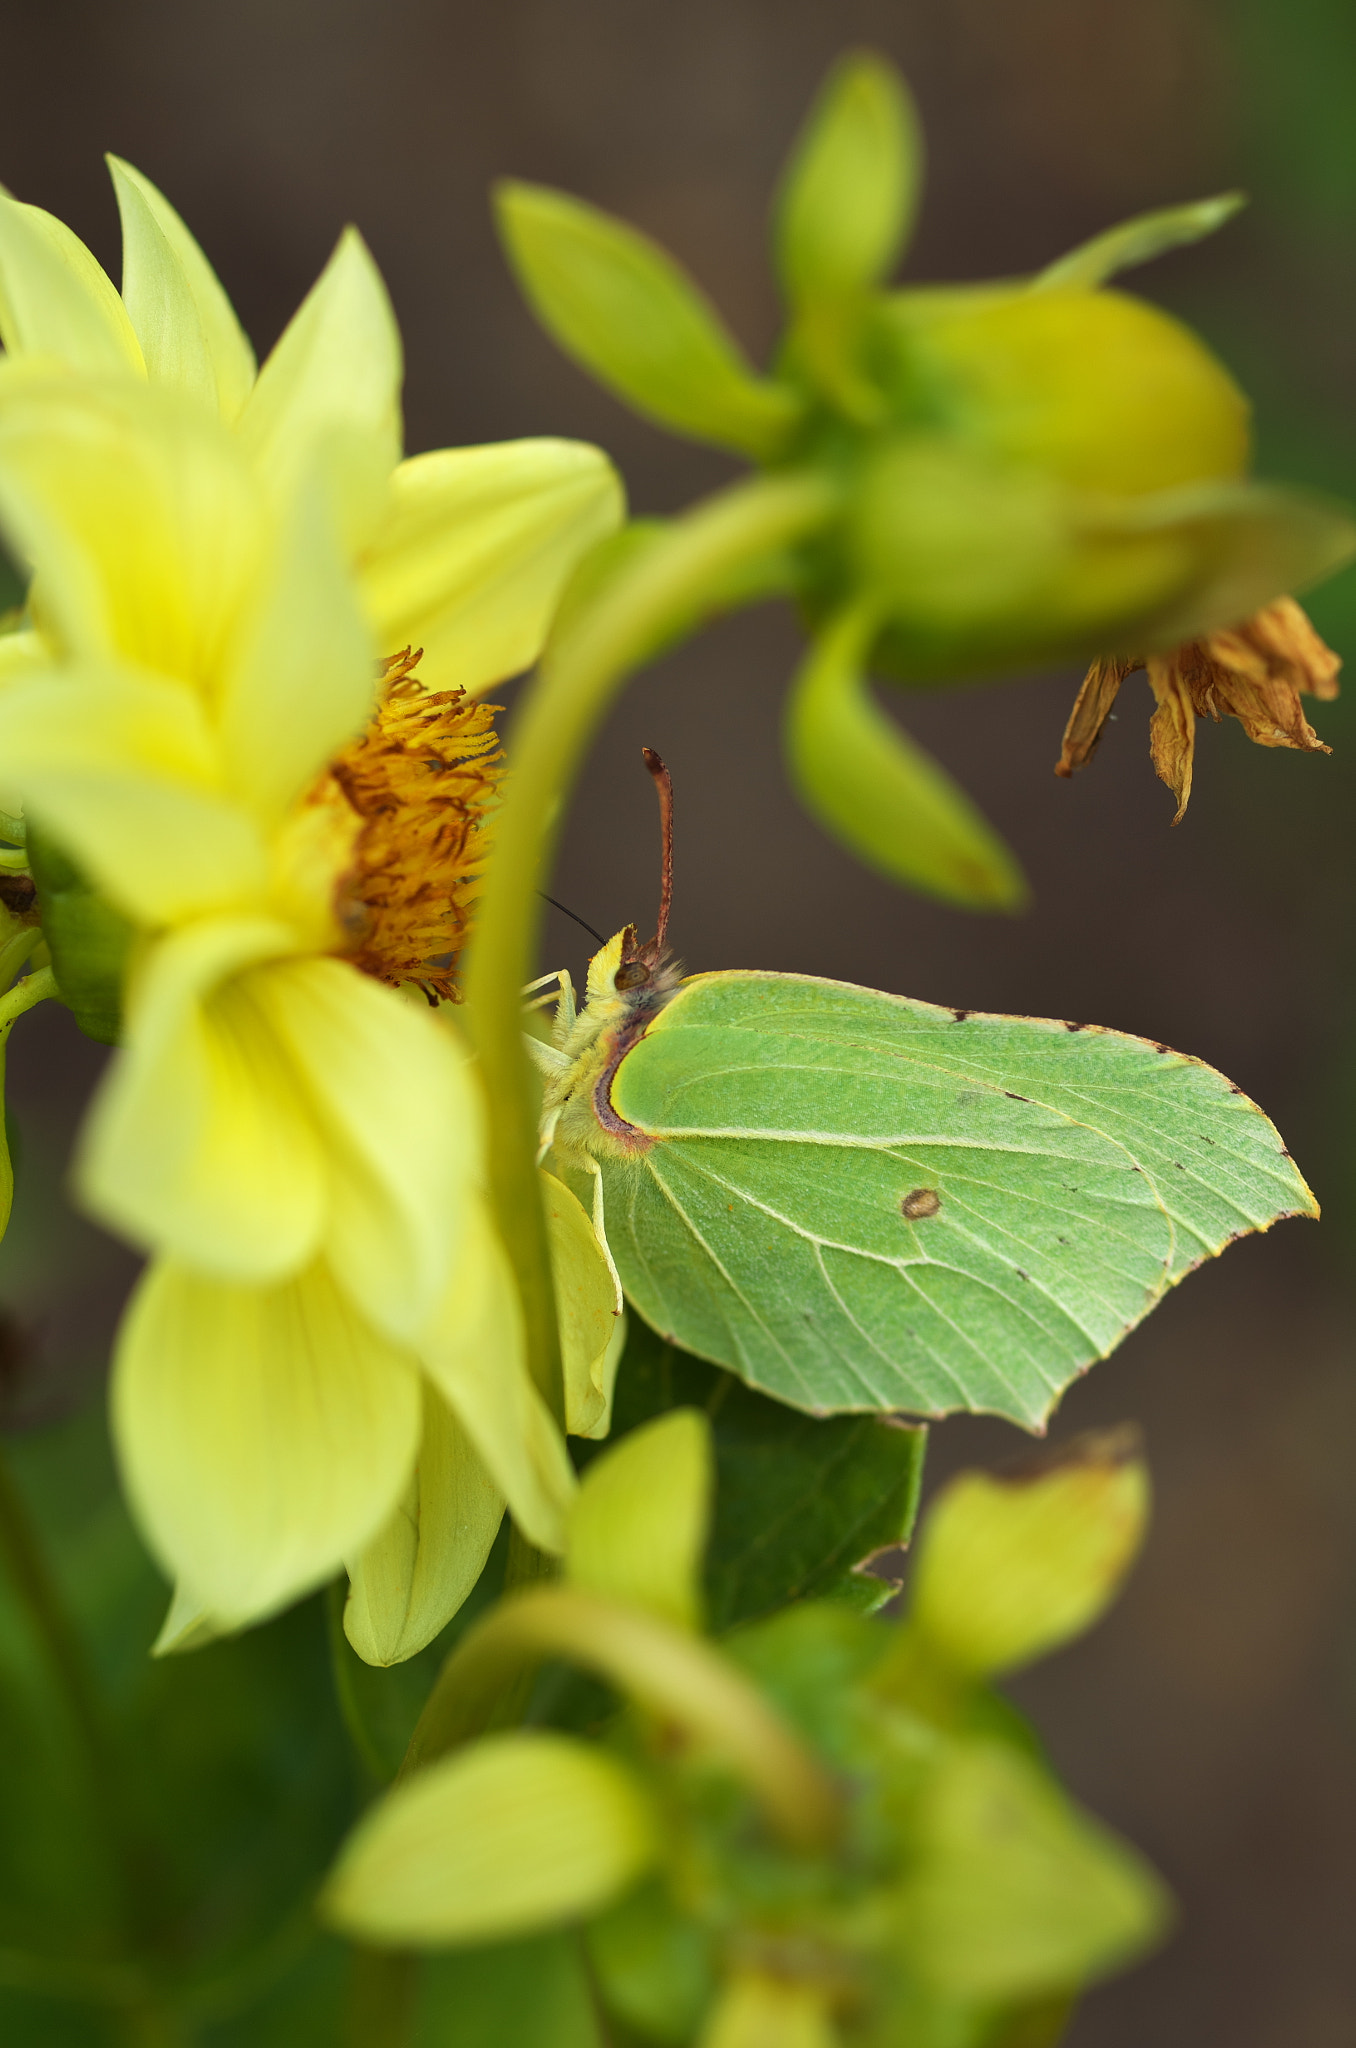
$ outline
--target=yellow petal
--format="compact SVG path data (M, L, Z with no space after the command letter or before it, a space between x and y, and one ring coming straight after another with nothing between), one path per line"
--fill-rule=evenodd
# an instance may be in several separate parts
M338 751L361 731L375 703L378 669L370 632L338 544L320 475L304 469L273 540L270 561L231 648L224 679L220 723L225 773L264 818L274 822Z
M576 1486L563 1440L528 1373L518 1297L506 1256L481 1201L466 1210L457 1239L458 1260L451 1286L419 1345L426 1368L468 1432L524 1535L538 1548L559 1553L564 1547L565 1512Z
M64 223L40 209L0 195L0 337L11 356L48 356L82 372L132 372L145 375L141 350L121 299L97 260Z
M106 158L114 183L123 230L123 302L141 345L149 377L209 404L229 422L237 416L255 380L255 357L228 298L197 243L175 210L145 175L112 154Z
M386 477L399 459L401 442L399 403L402 361L399 333L383 282L360 236L352 227L344 232L328 265L263 366L238 422L242 445L271 490L287 496L298 469L318 444L346 431L380 451L375 471L358 466L337 479L341 498L335 509L347 545L363 545L379 512Z
M268 873L266 845L252 816L215 789L214 743L197 696L171 682L91 664L39 673L0 692L0 749L7 785L22 792L25 805L81 864L99 889L141 924L155 925L258 897Z
M227 430L206 411L174 392L121 380L78 380L16 371L0 381L0 514L19 551L35 564L34 610L64 651L84 656L118 652L133 662L208 688L217 676L228 634L269 537L258 489Z
M389 652L411 643L426 649L422 672L436 688L464 687L473 694L529 666L537 657L565 581L587 549L618 526L625 512L621 484L606 457L592 446L564 440L538 439L424 454L404 462L391 478L391 507L361 566L363 586L379 643Z
M467 1064L425 1005L416 1006L341 960L310 958L281 963L250 978L256 1002L303 1078L326 1153L330 1185L325 1247L335 1272L374 1323L402 1341L420 1331L445 1292L464 1213L474 1206L472 1178L479 1159L480 1111Z
M209 1280L162 1260L141 1281L119 1333L112 1394L115 1437L129 1495L153 1552L171 1573L193 1585L208 1611L228 1626L258 1619L325 1581L380 1528L406 1483L419 1432L419 1382L414 1364L363 1323L321 1266L275 1289L240 1288Z
M567 1534L567 1573L571 1581L589 1591L642 1606L685 1628L700 1626L702 1561L709 1526L713 1473L711 1430L706 1416L696 1409L676 1409L627 1434L590 1464L570 1511Z
M424 1381L423 1432L414 1474L393 1516L349 1567L351 1589L343 1617L346 1634L357 1653L370 1664L388 1666L413 1656L435 1638L467 1598L481 1575L504 1512L504 1501L444 1400Z
M565 1381L566 1421L568 1433L589 1437L605 1437L610 1423L612 1384L616 1374L615 1339L623 1307L618 1283L588 1216L573 1192L554 1176L544 1172L540 1175L545 1206Z
M125 1047L115 1058L86 1123L76 1170L81 1194L94 1215L137 1243L174 1253L203 1272L243 1282L276 1280L308 1264L318 1249L327 1214L328 1165L302 1085L257 996L271 970L241 971L286 950L292 939L287 928L264 920L220 919L194 925L153 947L128 991Z
M585 1916L605 1903L633 1881L658 1853L658 1819L633 1772L595 1747L555 1733L525 1731L488 1737L406 1779L359 1823L321 1897L322 1916L346 1932L380 1944L423 1947L494 1940Z
M205 1610L199 1596L181 1582L175 1588L168 1611L150 1652L152 1657L175 1655L194 1650L220 1638L227 1631Z

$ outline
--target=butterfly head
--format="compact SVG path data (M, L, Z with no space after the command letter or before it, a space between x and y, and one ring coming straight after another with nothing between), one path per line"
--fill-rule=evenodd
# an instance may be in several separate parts
M677 987L681 971L658 938L641 943L632 923L617 933L590 961L587 980L587 995L590 1003L621 1002L627 1007L648 1003L655 995L665 999Z

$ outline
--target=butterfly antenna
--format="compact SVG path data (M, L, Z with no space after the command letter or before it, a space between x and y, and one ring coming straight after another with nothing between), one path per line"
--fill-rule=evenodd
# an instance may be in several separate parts
M581 927L602 945L606 945L607 941L602 934L562 903L543 891L536 891L538 895Z
M669 771L659 754L647 746L642 748L645 764L655 783L660 805L662 852L660 903L655 937L646 951L656 961L664 949L672 897L673 867L673 804L672 781Z

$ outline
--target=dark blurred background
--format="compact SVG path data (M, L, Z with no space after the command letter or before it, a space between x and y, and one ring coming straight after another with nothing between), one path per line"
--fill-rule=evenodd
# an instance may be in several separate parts
M717 630L634 684L594 756L570 828L557 891L602 929L651 914L656 834L640 741L662 749L678 783L678 943L691 966L803 969L968 1007L1052 1014L1140 1031L1216 1062L1273 1113L1326 1206L1321 1228L1291 1222L1197 1275L1065 1402L1055 1433L1129 1416L1145 1424L1159 1495L1154 1533L1130 1593L1104 1628L1019 1688L1076 1790L1152 1854L1181 1898L1182 1931L1157 1961L1089 1999L1073 2030L1075 2048L1338 2048L1356 2039L1356 1612L1356 1423L1348 1253L1356 1227L1356 1022L1347 898L1356 831L1356 703L1320 710L1333 759L1251 750L1235 726L1202 732L1192 809L1180 829L1147 761L1148 689L1136 678L1091 770L1071 786L1051 776L1074 674L893 702L1006 831L1033 876L1037 908L1012 923L937 910L864 875L796 811L778 764L777 711L798 643L787 616L768 610ZM1139 273L1136 285L1197 322L1255 394L1261 468L1356 496L1356 10L1349 0L545 0L116 0L13 0L0 13L8 79L1 173L12 190L63 215L117 273L116 215L98 153L122 152L162 185L200 235L262 353L312 280L345 219L361 224L389 281L407 338L409 448L546 432L592 437L617 457L639 511L670 511L723 479L725 464L636 423L557 356L520 307L489 230L485 189L504 171L562 184L643 224L686 258L755 354L769 346L777 319L763 251L768 190L810 93L843 44L870 41L902 62L920 98L931 147L927 204L907 274L920 279L1021 272L1131 211L1242 184L1254 205L1215 242ZM63 1207L63 1159L97 1055L44 1011L15 1034L12 1099L23 1149L21 1201L0 1270L0 1292L28 1338L27 1364L0 1351L12 1429L63 1411L97 1371L131 1262ZM936 1431L931 1475L1020 1450L1014 1431L967 1419ZM1356 573L1316 596L1314 614L1339 649L1356 656ZM544 964L582 965L580 934L553 916Z

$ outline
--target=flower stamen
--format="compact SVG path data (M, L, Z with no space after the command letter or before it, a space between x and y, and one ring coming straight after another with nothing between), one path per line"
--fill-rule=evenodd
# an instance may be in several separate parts
M463 689L431 693L414 673L423 651L406 648L384 663L379 703L365 732L333 761L324 779L361 819L350 869L341 886L337 908L341 923L353 936L352 960L361 970L391 985L416 984L431 1002L460 999L454 974L489 848L488 827L504 762L492 721L500 707L468 700Z

